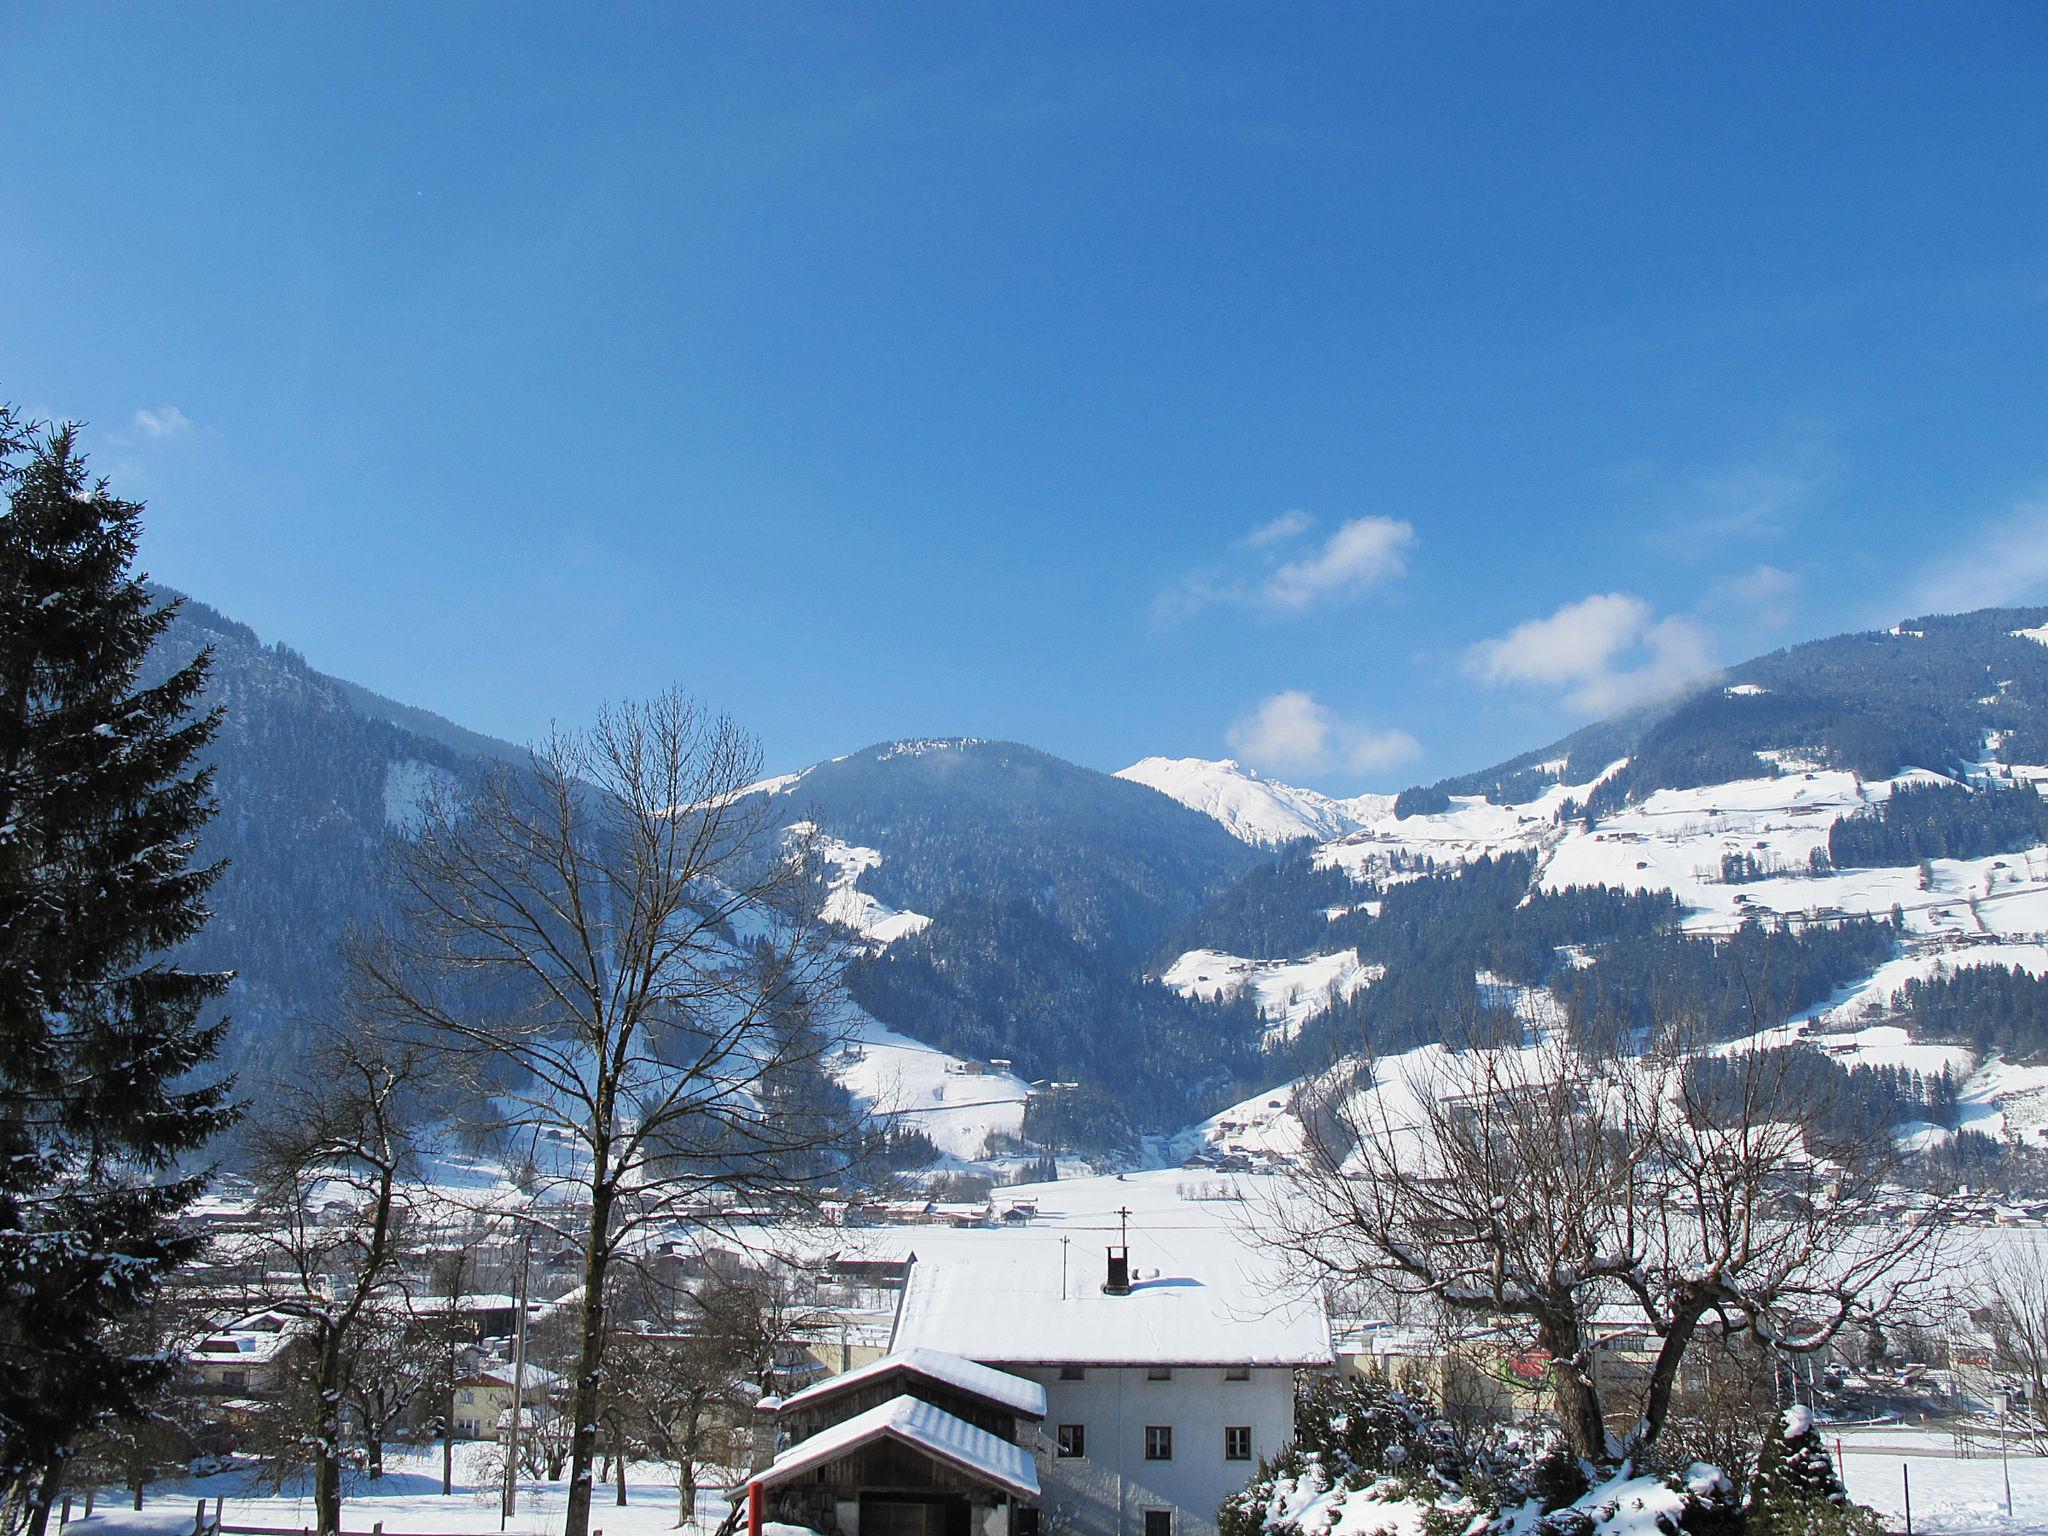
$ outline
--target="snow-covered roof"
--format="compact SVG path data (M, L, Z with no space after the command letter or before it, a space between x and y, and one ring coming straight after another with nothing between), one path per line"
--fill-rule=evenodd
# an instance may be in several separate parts
M1067 1273L1062 1296L1062 1266L1056 1253L1025 1254L1014 1243L983 1258L945 1256L914 1264L899 1313L896 1346L945 1350L987 1363L1301 1366L1327 1364L1332 1358L1327 1319L1319 1300L1283 1292L1275 1277L1213 1251L1177 1272L1140 1271L1128 1296L1104 1295L1098 1268L1077 1256Z
M909 1346L856 1369L815 1384L783 1400L779 1406L782 1411L828 1398L898 1370L907 1370L957 1388L1031 1418L1042 1418L1046 1411L1046 1394L1040 1385L943 1350Z
M921 1400L903 1395L841 1422L784 1451L772 1465L750 1478L750 1485L768 1486L834 1459L870 1441L886 1437L898 1439L986 1481L1026 1498L1036 1498L1040 1491L1035 1465L1028 1452Z

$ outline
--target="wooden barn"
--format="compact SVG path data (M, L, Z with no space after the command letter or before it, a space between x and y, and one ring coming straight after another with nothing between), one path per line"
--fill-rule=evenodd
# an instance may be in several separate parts
M784 1449L748 1483L750 1532L759 1536L769 1522L803 1527L832 1536L1038 1536L1039 1483L1034 1457L1018 1440L1021 1426L1044 1418L1045 1390L1034 1383L942 1351L911 1348L762 1407L775 1413Z

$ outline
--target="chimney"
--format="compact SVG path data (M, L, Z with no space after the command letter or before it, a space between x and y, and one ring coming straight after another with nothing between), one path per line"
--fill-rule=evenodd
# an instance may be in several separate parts
M1130 1295L1131 1287L1129 1252L1128 1246L1113 1246L1107 1249L1107 1278L1102 1288L1104 1294L1116 1296Z

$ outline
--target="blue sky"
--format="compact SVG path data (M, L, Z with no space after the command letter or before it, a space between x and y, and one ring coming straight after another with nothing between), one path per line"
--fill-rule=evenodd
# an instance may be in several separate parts
M1424 5L744 7L11 5L0 16L0 398L86 422L98 467L151 505L149 567L337 673L515 740L676 681L752 725L776 768L907 733L1009 736L1105 769L1149 753L1245 756L1286 777L1338 789L1389 788L1483 765L1753 652L1914 613L2048 596L2048 8L2010 5Z

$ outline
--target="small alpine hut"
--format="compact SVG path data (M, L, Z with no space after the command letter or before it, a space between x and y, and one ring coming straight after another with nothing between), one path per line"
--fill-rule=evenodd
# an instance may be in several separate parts
M747 1483L750 1536L761 1536L768 1522L800 1526L832 1536L1038 1536L1039 1484L1034 1456L1018 1442L1020 1423L1042 1421L1046 1410L1045 1390L1035 1383L939 1350L912 1347L762 1406L775 1414L783 1450Z

